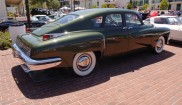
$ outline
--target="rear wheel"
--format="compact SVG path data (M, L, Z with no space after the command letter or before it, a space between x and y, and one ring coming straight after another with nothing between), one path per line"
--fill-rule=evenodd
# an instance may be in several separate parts
M154 49L154 52L157 53L161 53L163 51L165 43L165 40L163 36L160 36L156 42Z
M84 76L88 75L94 70L96 63L96 57L94 53L92 52L83 52L85 53L80 53L76 54L73 60L73 69L76 74L80 76Z

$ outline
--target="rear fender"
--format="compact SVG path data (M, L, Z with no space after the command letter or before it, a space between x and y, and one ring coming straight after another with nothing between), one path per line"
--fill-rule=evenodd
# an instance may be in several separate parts
M103 34L98 32L83 32L79 33L80 32L76 33L71 33L68 40L65 42L60 42L60 46L61 45L58 49L57 47L57 51L59 51L62 59L64 60L63 62L67 64L62 65L68 67L72 66L72 62L74 58L74 57L77 53L88 52L101 52L101 56L103 52L103 51L105 48L105 38Z

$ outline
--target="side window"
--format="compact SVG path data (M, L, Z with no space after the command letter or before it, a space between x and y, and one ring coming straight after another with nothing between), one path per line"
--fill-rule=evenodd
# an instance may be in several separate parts
M122 25L122 18L121 14L108 14L110 15L106 15L106 17L104 27L121 27Z
M92 19L91 20L92 24L94 28L100 28L103 20L103 17L102 16L98 16Z
M131 14L127 13L129 14L125 14L126 24L128 26L138 26L143 24L141 23L139 18L138 18L136 14Z
M176 25L181 23L179 23L180 21L176 18L172 17L170 18L169 16L168 20L171 25Z
M165 18L154 18L154 23L159 24L167 24L167 22Z

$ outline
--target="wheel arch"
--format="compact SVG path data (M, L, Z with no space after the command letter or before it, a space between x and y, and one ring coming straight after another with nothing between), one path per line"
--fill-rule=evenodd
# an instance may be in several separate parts
M165 44L169 44L169 33L165 34L163 36L165 40Z

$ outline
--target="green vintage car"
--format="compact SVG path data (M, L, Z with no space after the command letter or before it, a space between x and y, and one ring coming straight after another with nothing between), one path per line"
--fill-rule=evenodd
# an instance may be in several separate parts
M138 13L132 10L116 9L107 8L103 9L99 8L100 9L90 9L73 12L59 19L54 22L47 24L37 29L31 33L24 34L18 36L16 42L13 46L14 50L14 54L20 58L24 63L22 66L23 70L31 75L38 71L56 67L72 67L75 73L80 76L85 76L91 73L94 69L96 65L97 60L105 56L110 56L124 53L138 49L143 48L152 48L154 52L159 53L163 52L164 45L168 42L168 38L170 31L168 28L155 28L151 25L144 25Z

